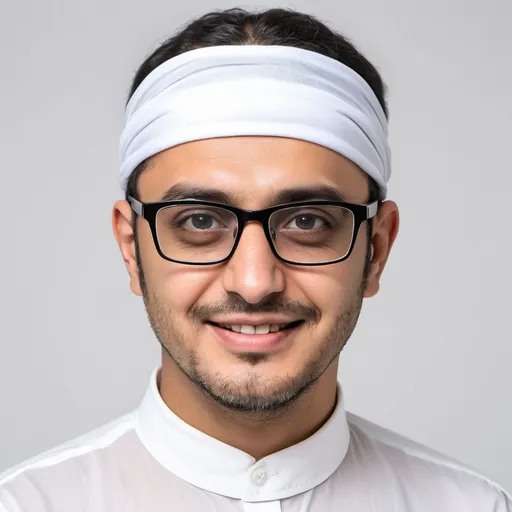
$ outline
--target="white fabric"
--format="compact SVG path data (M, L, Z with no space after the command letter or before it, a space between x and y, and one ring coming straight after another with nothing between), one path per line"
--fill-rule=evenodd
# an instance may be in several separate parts
M50 451L0 475L0 512L236 512L512 512L512 498L495 483L469 468L345 411L341 385L338 384L338 402L334 414L319 431L303 442L257 461L247 454L206 435L186 424L170 411L158 394L156 369L145 397L137 410L79 439Z
M163 63L149 74L135 91L126 108L125 124L120 143L121 162L120 185L124 191L129 176L139 163L161 151L186 142L217 137L249 135L279 136L309 141L329 148L345 156L376 180L384 198L391 171L391 161L387 122L383 109L369 85L352 69L334 59L306 50L284 46L241 45L237 46L218 46L196 49L177 56Z

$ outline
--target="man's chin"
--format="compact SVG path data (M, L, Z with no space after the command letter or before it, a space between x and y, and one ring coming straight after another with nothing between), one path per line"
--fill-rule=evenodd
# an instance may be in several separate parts
M210 384L204 381L195 382L211 400L225 409L233 412L248 413L278 413L290 408L311 386L313 382L304 383L300 386L295 383L287 383L270 376L267 382L259 373L258 379L248 379L244 382L230 382Z

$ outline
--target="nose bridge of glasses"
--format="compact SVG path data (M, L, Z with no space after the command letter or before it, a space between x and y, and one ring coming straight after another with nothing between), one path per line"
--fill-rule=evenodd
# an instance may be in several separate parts
M265 232L265 221L259 217L256 217L251 215L244 218L240 220L238 228L239 232L239 237L241 237L245 234L246 238L248 232L251 233L251 239L253 234L259 232L260 236L264 236L266 239ZM256 228L256 230L253 229Z
M270 213L266 210L243 210L239 212L238 221L239 225L238 226L239 236L241 237L246 227L252 225L259 224L263 235L266 237L265 229L269 229L271 237L275 239L275 233L273 234L269 224Z

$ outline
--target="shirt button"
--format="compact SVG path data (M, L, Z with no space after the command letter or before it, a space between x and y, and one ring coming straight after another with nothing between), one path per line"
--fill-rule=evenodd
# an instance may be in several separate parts
M252 479L257 485L262 486L266 483L267 479L267 474L266 470L262 467L258 466L252 470Z

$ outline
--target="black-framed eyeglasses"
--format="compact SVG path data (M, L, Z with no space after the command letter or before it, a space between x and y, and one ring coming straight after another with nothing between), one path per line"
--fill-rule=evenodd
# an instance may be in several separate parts
M259 222L262 226L267 240L275 257L287 263L296 265L315 266L342 262L350 256L361 224L375 216L380 202L365 205L323 200L287 203L255 211L246 210L220 203L190 199L161 202L143 203L130 196L128 200L134 212L148 221L156 248L161 257L169 261L191 265L210 265L224 262L232 256L238 245L245 225L251 221Z

